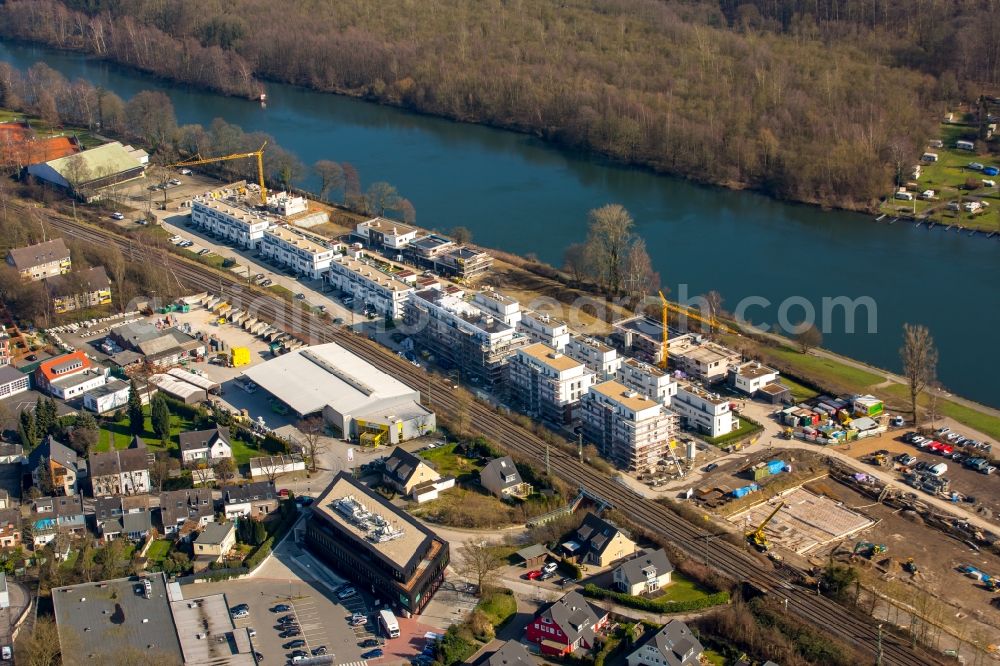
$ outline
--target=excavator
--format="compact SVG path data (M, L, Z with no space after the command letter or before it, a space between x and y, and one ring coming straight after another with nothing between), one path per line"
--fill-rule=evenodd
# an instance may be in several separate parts
M746 538L761 552L767 552L770 548L770 544L766 536L764 529L784 505L785 504L782 500L775 508L758 526L755 530L746 532Z

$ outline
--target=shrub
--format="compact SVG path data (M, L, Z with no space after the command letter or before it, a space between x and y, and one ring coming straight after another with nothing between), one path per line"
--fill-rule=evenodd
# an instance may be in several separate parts
M560 559L558 566L559 570L565 575L577 580L582 579L583 577L583 570L578 564L564 557Z
M475 609L482 613L494 627L502 625L516 613L517 609L516 601L511 590L504 588L489 588L482 596Z
M693 611L729 603L730 597L729 592L725 591L716 592L697 599L682 602L670 601L663 601L634 596L597 587L593 584L587 584L582 591L584 595L593 598L610 600L620 605L656 613L672 613Z
M463 662L476 651L477 647L470 629L465 623L450 626L444 636L438 643L435 652L436 661L446 666Z

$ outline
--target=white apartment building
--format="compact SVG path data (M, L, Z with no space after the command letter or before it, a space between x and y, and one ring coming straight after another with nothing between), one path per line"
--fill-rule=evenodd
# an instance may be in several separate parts
M729 433L739 428L740 424L737 415L731 411L729 400L695 385L687 384L680 386L671 403L671 408L679 414L684 425L690 428L697 429L711 437L718 437Z
M378 217L358 223L354 234L366 240L369 245L401 252L411 242L418 237L418 229L394 220L382 217Z
M755 361L750 361L740 365L731 367L729 375L730 381L733 387L742 392L752 396L765 386L776 381L779 375L778 371Z
M670 360L675 366L694 378L710 383L726 379L730 365L739 364L742 360L740 353L713 342L699 335L689 333L668 340L668 352Z
M308 235L298 231L291 227L281 225L265 229L259 247L262 257L275 261L313 279L319 279L330 265L337 250Z
M272 223L266 215L255 213L217 201L209 199L194 199L191 208L191 221L192 225L219 235L228 242L246 249L257 249L264 235L264 231L270 227Z
M516 329L518 324L521 320L521 309L518 301L493 290L484 290L473 294L472 304L488 315L495 317L507 325Z
M534 342L540 342L558 351L563 351L569 342L570 338L569 328L565 322L548 315L529 310L522 310L520 320L517 326L518 330L526 335Z
M678 384L669 373L655 366L633 358L625 358L617 372L617 379L621 384L666 406L670 406L672 397L677 393Z
M404 320L412 339L446 363L460 370L467 376L491 386L503 381L507 362L517 349L527 343L527 337L517 332L514 326L477 306L486 303L487 299L465 298L465 292L456 286L445 289L430 288L412 293L406 303Z
M373 307L379 315L395 320L403 317L407 301L415 290L412 285L402 281L381 270L376 266L356 257L341 255L337 255L332 260L324 277L331 286L351 295L358 304L362 303Z
M667 455L669 445L676 435L678 424L677 415L656 402L612 380L593 385L581 400L580 411L584 438L595 444L604 456L621 468L631 471L642 471L654 468L661 459Z
M531 416L545 418L560 424L571 423L575 418L580 399L587 392L594 381L594 373L583 364L542 343L533 343L517 349L509 364L509 382L512 394L525 412Z
M583 363L597 374L599 382L614 378L621 365L622 360L618 355L617 350L610 346L593 338L581 335L572 335L564 349L567 355Z

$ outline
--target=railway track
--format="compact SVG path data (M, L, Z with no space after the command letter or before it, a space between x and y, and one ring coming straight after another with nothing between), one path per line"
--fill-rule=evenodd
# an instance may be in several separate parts
M644 498L554 446L548 452L551 468L563 479L601 497L651 531L666 536L681 549L737 580L746 582L786 604L788 611L837 637L876 659L879 632L872 619L794 584L787 572L767 568L738 548L691 523L666 508ZM312 345L334 341L417 390L424 392L436 411L453 415L461 409L460 399L449 383L414 366L361 335L327 323L297 306L255 287L250 287L226 274L176 256L164 250L141 246L115 233L52 214L46 222L68 236L95 243L119 245L128 260L163 262L179 281L197 290L222 290L235 307L241 307ZM528 458L543 459L547 444L534 434L506 419L488 406L473 400L466 401L469 418L487 437ZM882 663L904 666L945 663L938 657L915 649L896 636L885 632L882 637Z

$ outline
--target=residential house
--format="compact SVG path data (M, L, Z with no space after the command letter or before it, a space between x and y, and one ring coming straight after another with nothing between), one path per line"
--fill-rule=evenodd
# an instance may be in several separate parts
M0 548L12 548L21 545L22 541L21 522L21 517L20 508L5 508L0 511Z
M416 487L438 482L442 479L441 475L426 462L417 456L406 451L400 447L396 447L385 461L382 480L384 484L391 487L404 496L410 496Z
M148 496L122 497L103 497L95 499L95 519L99 535L106 541L123 537L135 542L139 542L145 539L152 530L152 515L148 505Z
M209 523L194 540L194 558L208 562L219 562L229 553L236 543L236 524L232 520L224 523Z
M547 419L561 425L570 423L575 420L581 398L594 382L595 373L581 362L566 355L542 343L534 343L518 349L509 362L508 382L515 402L528 415Z
M278 507L279 499L273 483L262 481L228 487L223 491L224 512L227 519L232 520L238 517L249 517L255 519L263 519Z
M680 386L677 394L672 401L671 407L680 417L682 424L689 428L698 430L713 438L725 435L740 427L740 422L736 413L731 410L730 400L718 394L710 392L699 386L691 384Z
M128 449L117 449L104 453L92 453L89 462L89 472L93 496L114 495L130 495L145 494L150 491L149 452L143 441L136 436Z
M186 467L193 467L205 462L210 466L225 458L232 458L232 448L230 444L230 432L228 427L218 426L211 429L180 433L179 438L182 465Z
M79 494L74 496L48 497L40 497L33 501L31 512L29 519L32 526L31 532L34 546L43 546L57 538L57 534L63 534L76 536L84 533L86 529L85 517L82 498Z
M575 556L579 563L605 567L620 559L635 554L636 544L620 529L592 513L587 513L583 522L574 535L574 539L561 545L569 556Z
M79 477L85 476L85 462L79 461L76 452L48 435L36 448L31 451L25 463L30 471L33 484L37 487L43 485L43 480L51 480L51 492L60 495L77 495ZM50 490L46 488L42 488L44 493Z
M577 650L591 650L595 645L597 636L609 622L609 615L606 610L589 602L577 591L571 591L558 600L545 606L538 612L527 626L525 638L529 641L538 644L542 654L549 655L565 656Z
M43 361L34 372L35 385L39 390L62 400L70 400L107 383L107 370L95 365L83 351L78 350Z
M10 397L28 391L30 387L30 376L9 365L0 365L0 399Z
M6 258L7 263L17 270L23 280L35 281L70 272L72 265L70 253L62 238L57 238L53 240L22 248L15 248L8 251Z
M616 381L611 380L592 386L581 400L581 419L584 438L595 444L603 456L607 457L619 467L631 471L643 471L655 468L668 453L668 447L677 434L678 418L676 414L659 403Z
M645 641L635 650L628 655L626 659L627 666L699 666L704 648L684 622L677 620L672 620Z
M516 498L524 498L531 494L532 488L530 484L524 482L511 456L504 456L491 460L480 472L480 484L493 494L501 499Z
M479 666L536 666L537 662L531 655L523 644L515 640L508 640L498 649L479 662Z
M663 548L651 551L644 551L633 557L619 564L613 571L613 583L622 592L635 596L656 592L671 583L672 572L674 568Z
M199 528L203 527L214 520L215 512L211 489L205 488L165 491L160 494L160 515L164 534L169 536L176 533L186 523L190 522Z
M4 443L0 445L0 464L11 464L22 463L26 460L22 444L14 444ZM7 491L0 491L5 495ZM7 508L5 505L1 508Z
M749 361L738 365L730 366L729 371L729 383L737 390L750 396L754 396L766 386L778 380L778 371L755 361Z
M99 266L84 270L46 278L44 282L55 313L60 314L80 309L110 305L112 300L111 282L104 267Z

